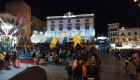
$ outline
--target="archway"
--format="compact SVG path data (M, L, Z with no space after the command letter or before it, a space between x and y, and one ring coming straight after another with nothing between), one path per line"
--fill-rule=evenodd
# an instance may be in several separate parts
M61 33L60 33L55 36L51 41L50 46L51 49L56 47L56 44L59 39L60 38L64 36L69 36L73 39L75 36L73 34L65 32Z

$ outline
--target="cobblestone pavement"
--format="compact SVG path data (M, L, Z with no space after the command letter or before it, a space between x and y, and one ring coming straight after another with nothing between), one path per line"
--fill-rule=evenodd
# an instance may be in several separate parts
M128 76L127 76L125 71L124 68L123 64L123 60L119 60L113 56L111 55L103 54L101 55L102 59L102 66L103 72L101 72L101 80L128 80ZM49 64L42 66L39 66L46 70L47 75L48 79L49 80L67 80L67 73L65 69L65 65L64 65ZM20 68L15 68L12 66L9 67L12 69L8 70L0 70L0 80L7 80L11 78L13 76L26 69L27 67L27 65L21 65ZM32 64L28 65L28 67L35 66L37 65L30 65Z

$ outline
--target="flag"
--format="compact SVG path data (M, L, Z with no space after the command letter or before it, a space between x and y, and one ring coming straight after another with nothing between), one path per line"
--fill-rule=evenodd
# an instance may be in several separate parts
M23 18L21 14L22 13L19 13L16 20L15 19L14 25L18 26L17 27L17 28L22 26L23 24ZM13 28L9 30L8 35L11 35L14 30L14 28Z
M6 35L6 34L0 27L0 32L2 35Z
M21 15L21 13L19 13L14 23L16 25L17 25Z

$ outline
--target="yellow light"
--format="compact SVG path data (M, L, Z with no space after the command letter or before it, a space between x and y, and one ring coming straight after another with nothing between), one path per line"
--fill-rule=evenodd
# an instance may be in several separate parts
M134 2L137 2L137 0L134 0Z

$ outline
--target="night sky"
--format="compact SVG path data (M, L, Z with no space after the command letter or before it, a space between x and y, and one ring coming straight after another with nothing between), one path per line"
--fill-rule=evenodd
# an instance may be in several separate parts
M32 15L33 15L39 18L43 21L45 22L47 16L61 16L65 13L69 11L73 12L75 14L87 14L94 13L95 15L95 24L96 34L103 33L107 34L107 24L112 23L119 23L123 26L130 27L139 27L140 25L140 6L139 8L138 4L134 3L133 0L64 0L66 1L60 0L25 0L31 7L32 11ZM1 6L0 10L3 11L4 11L4 5L6 2L6 0L1 0L0 0L0 4ZM8 2L9 0L7 0ZM13 1L11 0L9 1Z

